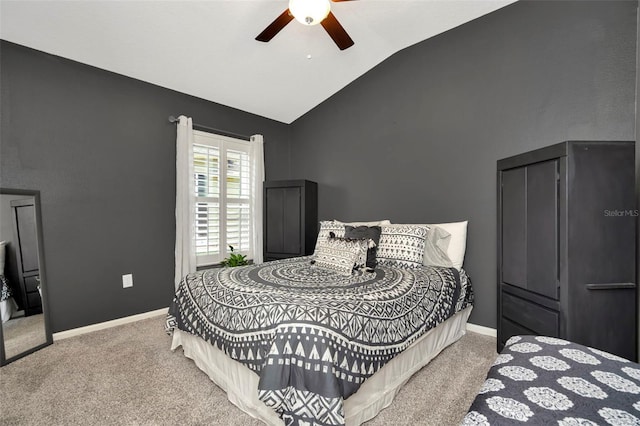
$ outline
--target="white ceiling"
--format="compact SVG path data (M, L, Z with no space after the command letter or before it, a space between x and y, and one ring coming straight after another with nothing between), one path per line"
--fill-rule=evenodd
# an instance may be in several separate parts
M356 43L353 47L341 52L320 25L308 27L292 21L268 44L253 39L289 6L287 0L178 1L62 0L0 0L0 38L43 51L286 123L290 123L396 52L402 49L514 2L516 0L365 0L331 3L333 13Z

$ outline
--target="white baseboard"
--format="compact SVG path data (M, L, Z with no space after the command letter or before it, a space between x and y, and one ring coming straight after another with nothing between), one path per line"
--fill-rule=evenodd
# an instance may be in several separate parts
M100 330L106 329L125 324L162 315L166 315L168 311L168 307L143 313L99 323L73 329L67 330L53 334L53 340L56 341Z
M497 337L497 330L493 328L483 326L470 323L467 323L467 330L473 332L493 337Z

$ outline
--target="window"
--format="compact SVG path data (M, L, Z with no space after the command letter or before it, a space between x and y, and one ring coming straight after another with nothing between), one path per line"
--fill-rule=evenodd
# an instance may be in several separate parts
M234 246L234 252L244 254L250 258L254 257L251 245L251 225L252 221L251 200L251 185L249 147L249 142L241 140L194 130L193 163L194 171L195 205L194 227L195 237L196 262L198 266L214 264L222 261L229 253L229 245Z

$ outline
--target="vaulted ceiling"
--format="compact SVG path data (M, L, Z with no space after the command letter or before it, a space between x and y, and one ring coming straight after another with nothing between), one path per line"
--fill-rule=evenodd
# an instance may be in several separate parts
M321 26L305 26L293 20L267 44L253 39L288 7L288 0L129 1L111 0L40 1L0 0L0 38L43 51L286 123L290 123L396 52L514 2L514 0L368 0L331 2L332 11L354 41L353 47L340 51Z

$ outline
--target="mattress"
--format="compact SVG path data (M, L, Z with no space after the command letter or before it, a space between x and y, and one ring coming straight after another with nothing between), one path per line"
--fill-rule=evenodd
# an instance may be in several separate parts
M445 348L458 340L465 334L466 326L472 307L467 307L426 333L409 348L393 359L363 384L357 392L344 401L346 426L357 426L374 417L383 409L389 406L397 393L410 378L414 374L427 364ZM273 410L259 400L257 390L259 378L255 373L240 363L230 358L224 353L198 336L176 329L173 334L171 350L182 347L186 357L192 359L199 368L208 375L210 379L226 392L229 401L251 416L271 426L281 426L285 424Z

